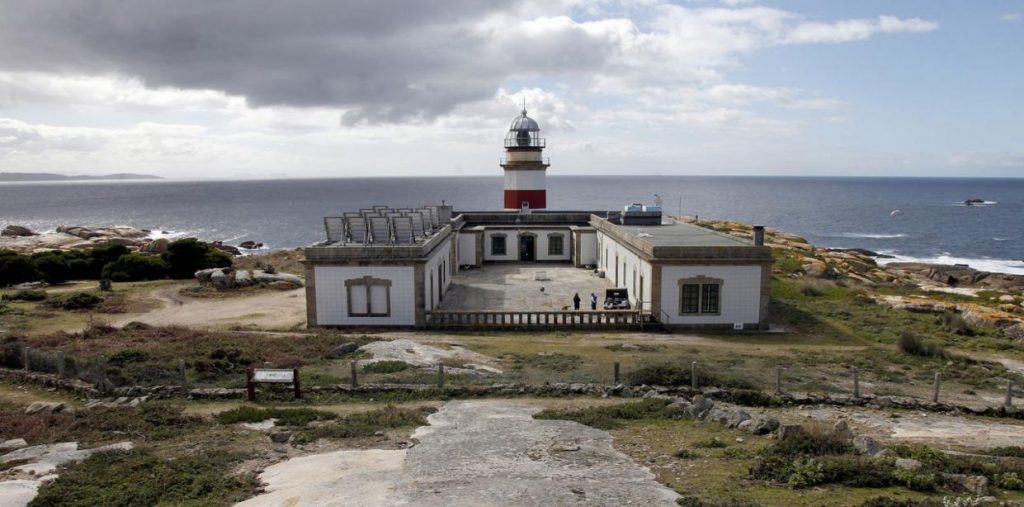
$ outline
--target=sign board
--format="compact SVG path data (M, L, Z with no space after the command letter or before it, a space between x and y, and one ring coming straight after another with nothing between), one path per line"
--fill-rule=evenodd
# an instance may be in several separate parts
M255 369L253 373L253 381L257 382L276 383L292 383L294 380L294 370L290 369Z
M255 401L255 389L257 383L276 383L291 384L296 399L301 398L300 382L298 369L263 369L251 368L247 370L246 380L247 388L247 398L251 401Z
M744 324L742 323L734 323L733 325L733 329L736 330L743 330L744 328Z

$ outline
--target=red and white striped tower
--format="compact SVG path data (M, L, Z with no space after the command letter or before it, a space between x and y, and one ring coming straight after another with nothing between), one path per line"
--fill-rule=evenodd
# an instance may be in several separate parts
M540 130L537 122L527 116L525 104L521 114L513 120L505 140L506 155L501 165L504 170L504 209L509 211L546 208L546 191L545 178L546 170L549 165L542 156L545 140L539 136Z

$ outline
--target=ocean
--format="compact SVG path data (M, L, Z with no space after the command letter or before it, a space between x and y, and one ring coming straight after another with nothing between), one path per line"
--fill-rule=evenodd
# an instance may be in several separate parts
M618 210L630 202L653 203L655 193L661 195L665 212L762 224L804 236L813 243L836 248L864 248L895 256L899 260L944 263L964 263L981 270L1024 274L1024 179L815 178L811 177L619 176L572 177L548 176L548 203L551 209L578 210ZM42 232L62 224L96 226L127 224L154 230L156 236L179 237L192 236L234 244L247 240L262 242L269 249L301 247L323 239L322 217L377 204L399 207L447 203L459 210L496 210L502 206L502 179L498 177L440 177L432 178L377 178L240 181L147 181L14 183L0 184L0 225L19 224ZM964 199L983 199L984 205L964 206Z

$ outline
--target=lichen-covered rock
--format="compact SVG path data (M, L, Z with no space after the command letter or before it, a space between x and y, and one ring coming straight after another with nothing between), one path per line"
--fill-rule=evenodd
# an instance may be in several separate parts
M32 236L36 235L32 230L26 227L17 225L9 225L0 232L0 236L13 237L23 237Z
M29 415L39 413L56 413L64 410L66 404L59 402L55 402L37 401L30 404L25 410L25 414Z
M876 440L870 437L863 435L859 435L854 437L852 442L854 447L859 453L870 456L876 455L883 450L883 446Z

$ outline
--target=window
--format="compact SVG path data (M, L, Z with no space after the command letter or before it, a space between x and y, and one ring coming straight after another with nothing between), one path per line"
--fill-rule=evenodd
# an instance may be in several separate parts
M680 294L680 302L679 311L680 315L719 315L721 311L721 292L722 280L703 276L679 280Z
M548 236L548 255L557 256L564 255L564 236L560 234L552 234Z
M502 256L506 255L506 235L492 235L491 238L491 255L498 256Z
M366 276L361 278L349 279L344 282L346 289L348 306L347 310L350 317L390 317L390 296L391 280L381 279Z

